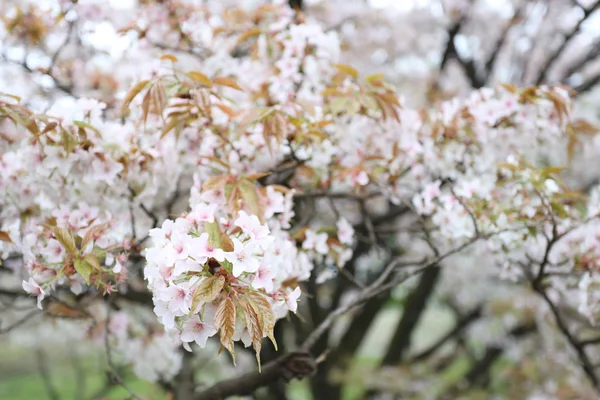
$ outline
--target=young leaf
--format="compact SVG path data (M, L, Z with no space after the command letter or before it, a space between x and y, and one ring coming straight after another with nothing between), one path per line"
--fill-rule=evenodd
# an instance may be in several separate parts
M148 80L142 80L135 85L131 88L129 90L126 94L121 107L121 115L124 116L128 113L128 108L133 99L146 87L149 82Z
M334 64L333 66L340 71L346 74L351 76L356 79L359 75L357 70L347 65L343 64Z
M89 286L90 283L90 276L93 271L92 265L90 264L86 261L82 259L75 259L74 263L74 267L77 272L80 276L84 278L84 279Z
M246 326L254 347L259 368L259 373L261 369L260 356L261 346L262 348L261 341L265 334L263 324L263 318L259 315L259 311L254 301L246 295L239 298L240 305L243 309Z
M106 224L101 224L103 225L95 225L87 230L87 231L81 242L81 249L85 249L85 248L90 242L96 238L97 238L103 234L107 226Z
M254 36L256 36L262 33L261 29L257 27L250 29L242 34L240 36L237 41L237 45L241 44L242 43L248 39Z
M207 232L209 236L209 240L218 248L221 248L221 231L217 222L205 222L204 226L205 232Z
M263 218L265 207L264 201L258 193L256 186L250 181L246 179L242 179L238 182L237 187L238 187L245 204L249 209L252 213L256 215L262 220Z
M52 232L61 245L65 248L67 252L71 254L75 253L77 249L76 246L75 241L70 231L64 228L54 227L50 227Z
M203 304L211 302L216 299L221 292L225 283L225 276L212 276L207 278L206 278L199 284L194 293L192 303L192 309L193 311Z
M199 72L195 71L191 71L187 73L187 74L189 78L207 87L212 87L212 83L210 79L205 75Z
M12 244L14 243L11 239L8 233L3 231L0 231L0 241L1 241L7 242Z
M230 78L224 77L217 77L212 81L216 84L229 87L240 91L244 91L243 90L237 83L237 82Z
M235 330L236 312L236 307L231 298L227 297L220 304L215 314L215 328L219 331L221 344L231 353L235 366L235 355L233 338Z
M160 60L168 60L174 63L176 63L178 61L177 57L171 54L165 54L160 57Z
M96 272L100 272L101 270L101 266L98 259L95 254L91 253L85 255L84 260L86 262L92 267L92 269L96 271Z
M261 319L263 334L269 338L277 351L277 344L273 333L275 322L275 316L273 312L272 308L266 297L262 294L251 290L248 294L248 299L252 300L254 308Z

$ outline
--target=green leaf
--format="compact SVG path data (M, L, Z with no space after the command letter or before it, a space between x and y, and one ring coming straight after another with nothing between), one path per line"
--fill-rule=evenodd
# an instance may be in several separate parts
M214 301L218 296L221 292L224 286L225 282L225 276L210 276L212 277L205 278L198 286L195 291L193 297L191 310L194 311L199 307L206 303Z
M90 276L93 271L93 269L92 265L88 262L82 259L76 259L74 262L74 267L77 272L81 276L82 276L88 285L90 284Z
M205 232L207 232L209 236L209 240L218 248L221 248L221 232L219 227L217 223L215 222L205 222L204 226Z
M556 214L559 218L566 218L568 217L568 213L567 212L561 204L555 201L551 201L551 207L552 209Z
M344 64L333 64L333 67L346 74L351 76L356 79L359 75L357 70L352 67L349 66Z
M101 270L101 266L98 259L95 254L91 253L85 255L84 260L86 262L92 267L92 269L96 271L96 272L100 272Z

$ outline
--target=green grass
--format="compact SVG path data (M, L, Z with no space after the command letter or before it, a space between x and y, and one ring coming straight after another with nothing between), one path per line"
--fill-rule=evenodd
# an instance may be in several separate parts
M93 399L107 384L106 365L102 354L92 353L81 354L75 352L77 345L70 348L45 349L46 355L45 360L46 368L53 386L60 399L71 400L83 399L88 400ZM19 348L4 346L5 343L0 343L0 400L16 400L49 399L47 387L39 371L40 362L34 349ZM124 377L126 383L135 393L148 400L165 400L166 394L156 385L142 380L130 375ZM129 397L128 391L119 386L114 386L103 392L101 399L124 399Z

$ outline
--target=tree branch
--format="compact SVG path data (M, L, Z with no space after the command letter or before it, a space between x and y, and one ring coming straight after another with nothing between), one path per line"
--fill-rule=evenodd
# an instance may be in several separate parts
M572 30L566 34L563 41L559 47L554 51L542 66L540 72L536 81L536 85L542 84L546 79L548 73L550 69L554 64L562 53L563 51L570 42L580 31L582 25L588 18L600 5L600 1L596 1L592 6L584 10L584 15L578 22Z
M408 363L412 363L422 361L429 357L438 350L451 339L462 332L473 322L482 316L482 306L478 306L457 321L453 329L452 329L428 348L415 355L408 360Z
M435 286L439 280L441 270L439 266L434 266L429 268L421 275L419 283L413 291L407 297L402 317L398 324L387 353L382 361L383 365L392 365L400 361L406 350L410 349L412 335L422 315L426 309L428 299L433 295Z

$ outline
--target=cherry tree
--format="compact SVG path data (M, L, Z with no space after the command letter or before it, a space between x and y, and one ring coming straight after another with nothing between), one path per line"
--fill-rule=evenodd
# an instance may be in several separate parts
M595 162L600 152L597 134L596 85L600 79L600 1L360 1L160 1L8 0L0 5L4 17L0 30L0 268L1 332L16 343L26 335L51 342L54 335L87 342L105 355L109 386L120 385L134 398L142 398L128 384L123 368L159 385L177 399L218 399L236 396L288 397L290 380L301 378L315 399L363 398L595 398L600 392L600 260L600 190ZM426 320L434 308L444 310L452 319L440 332L430 332L424 345L418 336L435 329ZM362 348L373 334L386 350L370 365L361 362ZM376 321L390 308L399 315L387 332ZM221 353L210 374L200 366Z

